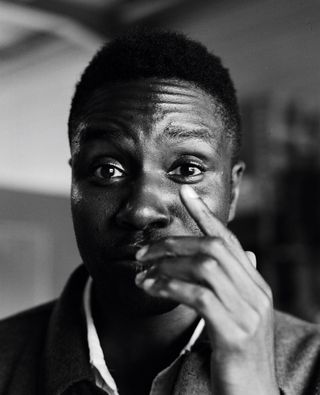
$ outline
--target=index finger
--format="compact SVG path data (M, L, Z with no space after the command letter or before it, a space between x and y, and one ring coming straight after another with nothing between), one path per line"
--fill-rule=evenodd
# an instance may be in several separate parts
M238 240L234 235L211 211L205 203L189 185L183 184L180 190L180 196L182 201L189 213L203 233L208 236L221 238L229 248L234 255L239 257L239 253L242 258L248 260Z
M181 199L191 216L205 235L212 237L219 237L224 242L226 246L233 255L245 269L253 281L270 297L271 293L267 285L255 268L256 262L253 263L253 256L245 252L237 238L211 211L202 199L196 193L193 188L186 184L181 187L180 192Z

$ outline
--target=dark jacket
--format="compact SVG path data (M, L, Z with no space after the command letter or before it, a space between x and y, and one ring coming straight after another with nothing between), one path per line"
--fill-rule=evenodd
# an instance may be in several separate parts
M93 385L93 378L89 362L85 323L82 308L82 293L88 275L82 265L72 275L61 296L56 302L52 302L0 321L0 395L56 395L60 394L73 395L100 394L104 393ZM275 338L277 375L280 389L287 395L300 394L320 394L320 331L316 325L309 324L284 314L276 312ZM176 395L203 395L210 394L209 384L210 346L204 332L190 352L185 355L172 392Z

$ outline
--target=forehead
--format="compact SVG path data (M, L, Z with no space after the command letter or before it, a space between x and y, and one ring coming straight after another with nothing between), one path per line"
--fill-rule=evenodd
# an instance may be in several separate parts
M106 111L110 108L116 108L120 110L125 110L130 103L130 110L137 110L142 113L154 112L158 110L165 111L166 107L172 110L173 106L178 111L183 111L188 107L192 106L194 111L209 110L213 117L214 111L217 106L215 101L212 96L190 82L172 79L147 78L133 81L109 83L106 87L99 88L92 93L87 101L82 107L82 114L84 115L99 111Z
M124 130L135 129L135 134L142 133L149 136L160 133L169 128L173 129L208 130L202 136L206 134L213 139L221 139L224 134L222 130L224 126L221 114L221 108L213 97L195 85L185 81L170 79L149 78L134 81L109 83L106 87L101 87L93 92L81 109L81 113L76 122L73 140L80 142L82 135L88 134L88 130L94 130L106 128L111 126L120 128Z

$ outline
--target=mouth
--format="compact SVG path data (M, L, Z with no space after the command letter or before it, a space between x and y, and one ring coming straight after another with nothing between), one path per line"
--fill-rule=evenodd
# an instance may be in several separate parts
M123 259L119 259L115 260L117 264L122 266L122 267L126 268L136 274L137 274L150 268L151 266L151 264L147 262L144 262L138 261L134 258L121 258Z
M137 273L148 269L151 265L146 262L142 262L137 260L136 258L136 254L138 250L144 246L143 244L139 245L135 244L134 246L126 246L121 249L121 252L114 257L113 258L114 261L133 270Z
M127 267L134 271L135 273L139 273L150 268L151 266L151 265L145 262L141 262L136 260L122 260L120 261L122 265Z

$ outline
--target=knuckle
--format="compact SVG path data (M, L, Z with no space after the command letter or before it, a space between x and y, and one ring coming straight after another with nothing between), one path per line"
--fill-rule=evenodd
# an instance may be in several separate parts
M222 238L218 237L213 237L215 238L211 238L209 243L210 249L214 250L215 249L219 249L223 247L224 247L224 242Z
M207 290L202 288L197 288L199 289L195 290L194 295L196 307L202 312L206 310L209 302L209 297L208 292Z
M167 251L171 252L173 250L176 243L176 241L174 237L170 236L168 237L163 240L163 244Z
M227 239L228 245L236 247L239 247L240 245L240 243L238 239L234 234L235 233L233 233L229 231L227 237Z
M150 276L154 276L158 277L159 276L163 273L164 269L163 264L159 263L161 264L155 265L151 268L148 271L148 275Z
M254 338L257 333L259 329L262 322L262 319L260 315L256 312L255 312L251 315L250 320L250 326L248 327L246 332L249 339Z
M229 231L228 234L229 240L232 242L238 242L238 240L236 236L235 236L233 232Z
M201 273L204 277L208 277L212 275L214 270L216 266L216 261L205 256L203 257L202 257L199 265L199 269Z
M259 310L261 315L264 316L271 310L272 306L272 299L270 299L267 295L263 293L261 296L260 301Z
M171 236L168 237L163 240L163 241L165 245L170 246L174 245L175 241L175 238Z

